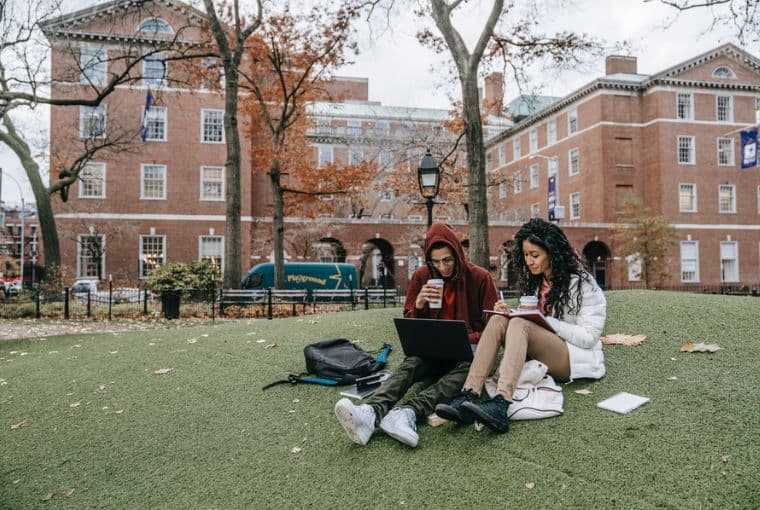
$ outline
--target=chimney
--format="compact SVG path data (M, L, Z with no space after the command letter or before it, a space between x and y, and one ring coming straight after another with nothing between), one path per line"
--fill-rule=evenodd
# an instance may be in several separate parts
M606 66L606 75L609 75L617 73L622 73L637 74L637 58L631 56L611 55L606 58L605 64Z
M504 84L503 73L495 72L485 76L484 93L482 103L483 108L487 114L501 115L503 108Z

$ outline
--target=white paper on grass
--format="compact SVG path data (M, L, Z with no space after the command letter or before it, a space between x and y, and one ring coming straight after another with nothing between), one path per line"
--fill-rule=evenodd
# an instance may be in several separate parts
M627 414L650 401L650 398L625 392L620 392L602 401L597 404L598 407L622 414Z

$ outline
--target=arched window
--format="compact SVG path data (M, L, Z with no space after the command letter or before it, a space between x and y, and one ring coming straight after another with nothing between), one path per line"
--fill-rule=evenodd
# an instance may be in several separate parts
M156 34L173 34L174 32L171 26L165 21L159 18L149 18L140 23L138 31L141 32L146 32Z
M736 77L735 73L729 68L724 66L720 66L715 69L712 74L713 78L718 78L735 79Z

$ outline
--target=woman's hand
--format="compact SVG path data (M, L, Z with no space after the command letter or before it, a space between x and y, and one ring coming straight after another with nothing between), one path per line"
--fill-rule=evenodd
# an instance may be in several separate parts
M497 301L494 305L494 310L498 312L504 313L508 313L510 310L509 306L504 302L502 301Z
M426 283L421 287L420 291L417 296L415 303L415 308L419 310L423 309L426 303L428 303L431 301L438 301L441 297L442 288L434 285L430 285Z

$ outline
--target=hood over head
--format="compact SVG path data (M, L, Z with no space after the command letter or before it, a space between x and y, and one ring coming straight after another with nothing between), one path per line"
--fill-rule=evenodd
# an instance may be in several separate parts
M432 246L441 242L447 244L451 249L456 259L456 271L452 278L456 278L462 274L462 269L467 263L463 247L456 233L450 225L442 223L433 223L428 231L425 241L425 260L431 275L435 275L440 278L440 272L429 262Z

